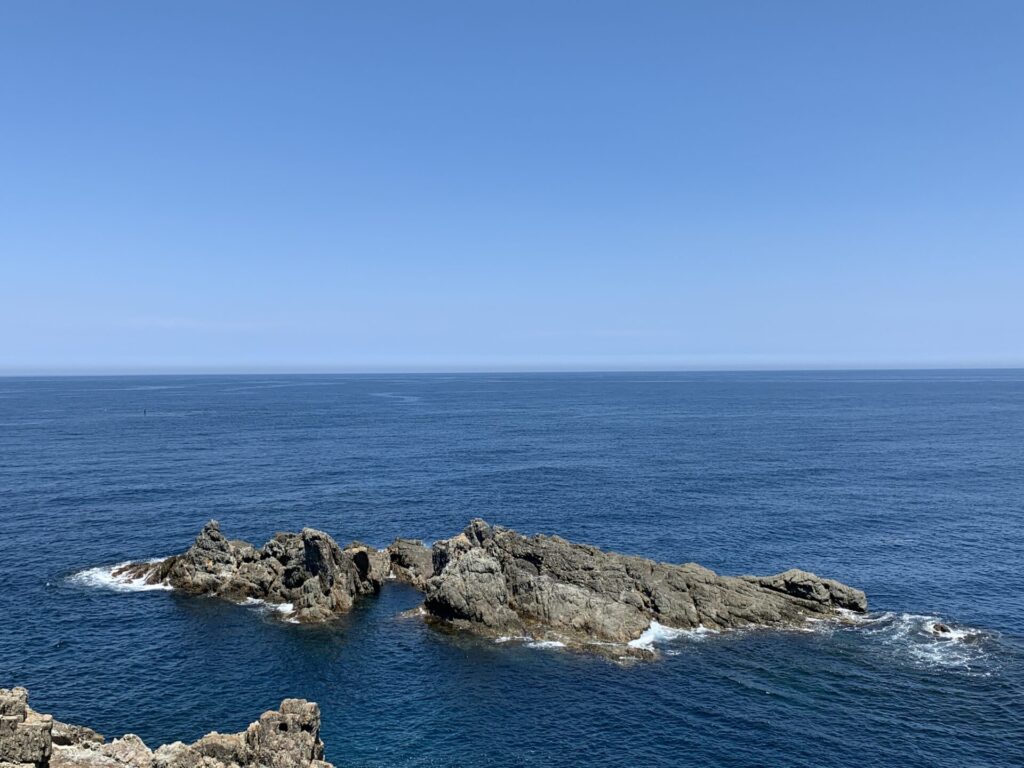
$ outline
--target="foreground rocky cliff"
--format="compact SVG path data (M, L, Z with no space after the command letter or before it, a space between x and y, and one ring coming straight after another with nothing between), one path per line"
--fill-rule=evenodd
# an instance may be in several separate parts
M323 744L319 738L320 714L317 704L298 699L285 699L278 710L266 712L243 732L234 734L211 733L191 744L175 742L152 751L135 735L129 734L108 743L102 736L86 727L69 725L56 721L49 715L37 713L28 706L28 693L24 688L0 689L0 768L334 768L324 760Z
M462 534L433 545L434 576L426 582L424 606L430 617L457 627L489 635L526 636L575 644L635 642L654 622L677 629L729 629L751 627L790 627L802 624L809 618L836 616L840 610L867 611L865 593L840 583L795 569L770 577L724 577L696 564L674 565L604 551L551 536L527 536L474 519Z

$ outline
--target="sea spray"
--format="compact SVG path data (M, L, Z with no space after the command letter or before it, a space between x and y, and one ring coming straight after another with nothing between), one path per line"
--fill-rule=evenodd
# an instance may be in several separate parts
M702 639L708 635L717 633L715 631L702 626L691 629L679 629L666 626L656 621L652 621L649 627L637 638L629 642L628 646L638 649L653 650L656 644L664 644L682 638L697 640Z
M118 572L134 561L126 561L110 566L102 566L85 569L70 576L67 580L76 585L106 589L123 592L170 591L172 586L162 583L148 583L145 578L134 577L128 574L118 574ZM145 562L160 563L164 558L155 558Z

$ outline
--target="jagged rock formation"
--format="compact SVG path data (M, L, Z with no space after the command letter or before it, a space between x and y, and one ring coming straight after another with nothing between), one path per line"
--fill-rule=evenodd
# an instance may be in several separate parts
M421 540L397 538L387 549L389 557L390 570L393 577L401 582L409 584L421 590L425 589L427 581L434 575L432 551L423 545Z
M28 707L28 691L23 688L15 688L11 690L0 689L0 768L20 768L20 766L46 766L52 753L52 733L54 724L51 716L38 714Z
M90 729L61 723L28 707L28 693L23 687L9 690L0 689L0 768L334 768L324 760L323 744L319 737L320 713L317 704L298 699L285 699L278 710L266 712L243 732L234 734L211 733L190 745L175 742L152 751L135 735L129 734L107 743L103 737Z
M583 646L603 643L626 644L637 641L654 622L675 629L797 626L809 618L837 616L842 608L861 613L868 608L864 592L795 568L773 576L725 577L694 563L675 565L605 551L552 536L528 536L475 519L461 534L427 548L418 540L398 538L383 551L355 541L342 550L328 534L308 528L298 533L279 533L259 550L246 542L226 540L215 521L208 522L187 552L156 562L130 564L114 571L114 577L166 584L189 593L214 595L236 601L255 599L278 606L287 617L304 622L324 622L350 610L356 597L376 593L389 576L424 591L427 617L445 625L486 635L528 636Z
M343 550L327 533L307 528L298 533L278 533L259 550L245 541L230 541L222 534L216 520L205 525L188 551L154 563L132 563L114 571L115 578L130 578L153 584L162 583L189 593L211 595L235 601L258 600L283 607L288 617L301 622L320 622L332 619L349 611L358 596L377 593L386 574L387 558L373 548L355 542Z
M426 583L425 608L431 617L457 627L489 635L527 635L577 644L592 642L628 643L637 639L653 622L679 629L697 628L726 629L756 626L775 627L797 626L810 617L834 616L840 608L861 612L868 608L864 592L796 569L770 577L724 577L696 564L675 565L603 551L553 536L527 536L474 519L462 534L433 545L434 576Z

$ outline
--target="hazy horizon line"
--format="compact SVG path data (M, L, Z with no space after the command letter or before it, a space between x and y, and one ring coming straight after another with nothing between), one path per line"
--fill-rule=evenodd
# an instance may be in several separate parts
M377 367L344 366L162 366L140 367L136 366L50 367L0 368L0 378L52 377L61 378L119 376L241 376L264 375L293 376L338 375L408 375L537 374L554 373L577 374L632 373L732 373L809 372L966 371L1005 371L1024 370L1024 363L956 363L914 364L872 363L800 364L789 365L727 364L720 366L673 366L665 367L631 366L612 367L588 366L384 366Z

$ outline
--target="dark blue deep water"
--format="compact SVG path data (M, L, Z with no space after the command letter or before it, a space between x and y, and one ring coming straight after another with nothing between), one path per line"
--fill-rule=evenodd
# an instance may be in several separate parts
M113 735L135 731L151 745L242 727L285 697L301 695L322 704L327 757L340 766L1024 766L1024 372L950 372L537 375L306 376L0 379L0 686L28 685L36 708ZM217 517L228 535L261 543L275 531L310 526L383 546L398 534L432 540L457 533L474 515L530 533L543 532L673 562L696 561L726 573L774 573L795 565L866 589L874 612L862 626L685 637L662 646L661 661L627 665L568 653L443 635L399 614L420 602L411 589L390 585L334 628L283 625L259 610L165 592L120 592L99 586L85 569L182 551L207 519ZM959 640L939 642L925 631L936 616L957 628Z

